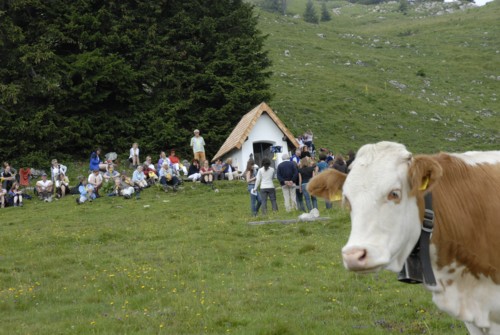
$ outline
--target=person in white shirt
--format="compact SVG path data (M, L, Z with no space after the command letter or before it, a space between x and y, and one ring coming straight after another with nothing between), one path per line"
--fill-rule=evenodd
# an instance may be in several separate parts
M135 167L137 167L140 163L139 156L139 152L138 143L133 143L132 147L130 150L129 158L129 162Z
M278 211L278 208L276 198L276 194L275 187L273 181L274 172L274 168L270 167L271 163L270 158L263 158L261 163L263 167L259 168L257 175L254 188L254 193L260 185L260 192L262 200L261 210L263 214L267 214L267 199L268 196L271 202L273 211Z
M95 190L93 190L97 198L99 195L99 190L101 187L103 182L103 178L99 171L100 170L93 170L93 172L89 175L88 179L88 183L92 185L94 189Z
M53 182L54 184L57 180L61 179L59 177L60 174L62 174L66 175L67 171L67 167L64 165L58 163L57 159L54 159L50 162L52 163L51 170L51 179Z
M42 173L42 180L37 181L36 185L36 189L41 200L45 200L43 201L48 202L52 201L53 186L53 182L52 181L47 179L47 175L46 173Z

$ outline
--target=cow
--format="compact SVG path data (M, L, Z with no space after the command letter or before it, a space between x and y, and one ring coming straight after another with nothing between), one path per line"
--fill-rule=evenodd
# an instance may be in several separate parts
M349 270L361 273L368 273L384 269L399 273L421 236L425 210L424 197L431 193L434 224L428 249L429 267L435 280L432 285L424 282L425 287L432 292L433 301L439 309L464 322L470 334L500 334L500 151L474 151L462 153L439 153L431 155L412 155L403 144L389 142L363 145L359 150L347 174L332 169L322 172L310 181L308 187L310 194L328 199L341 190L343 202L350 212L351 230L347 244L341 249L344 266Z

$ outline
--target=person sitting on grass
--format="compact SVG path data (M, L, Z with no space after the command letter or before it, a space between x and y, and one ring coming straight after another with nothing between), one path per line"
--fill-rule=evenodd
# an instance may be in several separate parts
M213 170L211 166L210 167L209 162L208 160L204 160L203 165L200 170L201 180L202 183L211 184L213 183Z
M20 186L18 182L14 182L9 192L9 197L11 198L13 206L16 207L22 207L23 205L23 192L20 188Z
M42 173L41 180L37 181L36 185L36 189L40 200L42 200L46 202L51 202L52 200L53 186L53 182L47 178L46 172Z
M170 165L170 161L168 157L167 157L165 152L163 151L161 151L159 159L157 163L157 165L156 169L158 174L164 163L168 163L166 164Z
M155 168L153 164L150 164L151 160L149 157L149 161L144 162L143 168L143 172L146 181L149 186L156 184L156 183L159 179Z
M93 190L95 197L99 197L99 191L101 187L103 182L103 178L98 169L94 169L92 173L89 176L87 182L93 186Z
M133 143L131 148L130 150L129 161L135 169L139 164L140 166L139 159L139 150L138 143L134 142L136 143Z
M224 176L223 165L222 161L219 157L213 165L212 163L213 175L213 179L216 180L224 180Z
M162 167L159 172L160 176L160 183L163 187L164 191L167 192L168 190L168 186L172 186L174 191L177 191L180 180L175 174L172 167L167 163L163 163Z
M242 174L238 171L238 167L232 165L233 163L231 158L228 158L223 166L223 170L225 175L225 177L227 180L231 180L239 178L241 175Z
M58 179L59 181L59 175L62 174L66 174L67 172L67 168L66 166L59 163L58 163L57 159L53 159L51 162L51 179L55 184Z
M141 165L139 165L133 173L132 178L133 183L140 189L148 187L148 184L146 180L145 175L143 171L143 166Z
M118 171L114 170L114 168L113 164L108 164L106 171L103 175L103 177L105 182L110 182L108 181L113 180L116 178L120 176L120 174Z
M188 179L189 179L194 182L197 181L199 181L201 177L200 170L199 161L196 159L194 159L189 167L188 174Z
M98 170L105 170L107 166L107 164L102 161L100 157L101 150L100 148L96 148L96 149L91 155L89 165L89 170L91 171Z
M184 176L189 176L188 169L187 171L186 167L181 164L179 159L176 155L175 149L171 149L170 155L168 158L172 167L173 167L174 171L176 175L180 175L180 171L182 170Z
M58 177L55 182L56 190L56 198L60 198L65 196L68 191L69 193L69 180L67 176L63 173L61 173L57 175L59 176Z
M140 190L140 188L134 184L134 183L130 177L128 177L127 173L124 169L121 174L121 181L122 189L127 190L123 192L123 194L124 198L129 199L131 198L134 193L136 193L136 197L139 198Z
M16 173L15 169L12 168L8 162L4 162L3 167L3 171L1 175L2 185L3 189L10 190L15 180Z
M122 184L121 178L117 177L113 179L113 185L112 192L107 195L109 196L122 196L123 194L124 188ZM133 191L133 186L132 189Z
M80 197L76 199L76 203L78 204L82 204L87 201L92 202L96 197L94 186L90 183L88 183L86 179L82 179L82 185L79 186Z

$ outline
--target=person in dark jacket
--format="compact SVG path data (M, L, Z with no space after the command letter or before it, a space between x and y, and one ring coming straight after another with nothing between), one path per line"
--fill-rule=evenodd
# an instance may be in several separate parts
M297 167L295 163L289 160L290 158L288 154L284 153L282 156L282 162L278 165L277 170L277 178L279 181L282 188L284 198L285 206L287 213L293 209L297 209L296 194L296 186L295 182L298 178L298 171Z

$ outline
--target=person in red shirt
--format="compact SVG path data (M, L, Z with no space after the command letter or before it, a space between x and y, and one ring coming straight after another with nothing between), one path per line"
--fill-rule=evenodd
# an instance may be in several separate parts
M175 172L175 173L179 175L179 171L182 170L184 175L187 176L188 174L188 172L185 166L181 165L180 162L179 157L176 156L175 149L171 149L169 158L171 165L173 168Z

